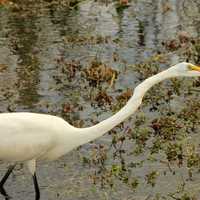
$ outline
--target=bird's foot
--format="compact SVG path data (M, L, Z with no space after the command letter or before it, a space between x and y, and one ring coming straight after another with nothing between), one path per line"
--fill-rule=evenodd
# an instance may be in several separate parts
M5 200L9 200L13 198L12 197L8 195L6 197L5 195Z
M0 193L4 196L5 200L10 200L12 197L8 195L3 187L0 187Z

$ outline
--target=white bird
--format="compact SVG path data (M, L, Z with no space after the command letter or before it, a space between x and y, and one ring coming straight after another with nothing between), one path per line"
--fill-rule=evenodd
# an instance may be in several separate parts
M62 156L73 149L81 145L89 142L101 136L123 121L135 112L141 103L144 95L152 86L167 78L182 76L189 77L196 76L194 77L200 76L200 66L197 66L190 63L182 62L145 80L135 88L134 93L125 106L115 114L109 118L93 126L86 128L77 128L72 126L61 118L52 115L31 113L4 113L0 114L0 160L13 162L14 164L9 167L8 170L0 182L0 193L4 196L6 200L10 198L3 187L7 179L17 163L25 162L27 165L29 170L32 175L35 189L35 200L40 200L40 192L36 175L36 162L39 160L54 160Z

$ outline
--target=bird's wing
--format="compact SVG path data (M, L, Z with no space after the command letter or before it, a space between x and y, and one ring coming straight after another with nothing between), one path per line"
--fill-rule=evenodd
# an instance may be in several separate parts
M45 133L43 134L34 133L32 132L33 133L23 134L15 134L11 135L11 134L1 137L0 146L0 160L16 161L14 162L21 161L30 160L35 158L35 159L41 156L54 147L55 142L54 142L52 137Z
M35 119L27 117L21 117L10 114L9 116L5 115L0 115L0 160L19 161L30 160L36 158L40 156L53 147L55 143L55 137L56 137L51 129L51 124L48 120L44 121L37 118Z

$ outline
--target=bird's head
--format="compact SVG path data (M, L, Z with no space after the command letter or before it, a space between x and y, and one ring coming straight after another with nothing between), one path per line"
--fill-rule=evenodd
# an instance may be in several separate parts
M186 77L200 76L200 66L195 65L190 63L184 62L180 62L182 63L179 63L175 65L168 69L172 72L170 73L172 73L176 76L188 76Z

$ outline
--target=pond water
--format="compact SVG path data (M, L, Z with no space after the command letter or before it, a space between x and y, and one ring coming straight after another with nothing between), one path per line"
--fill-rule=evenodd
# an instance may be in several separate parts
M77 124L82 123L86 126L106 118L112 114L109 107L93 106L94 101L90 98L97 90L88 83L81 72L90 65L92 60L97 59L119 72L118 76L113 87L105 86L109 94L115 97L128 88L132 89L141 81L132 64L141 63L164 50L163 42L174 39L181 32L186 32L191 37L200 37L200 4L198 0L170 0L166 1L162 0L132 0L126 8L122 9L118 8L117 2L102 2L87 0L81 3L75 8L69 9L64 6L45 6L41 3L31 2L24 2L23 6L13 9L6 7L0 7L0 112L25 111L48 113L63 117L71 123ZM42 199L63 199L67 200L78 199L134 200L153 199L156 193L164 195L173 190L182 179L186 177L185 168L178 171L176 178L171 174L161 177L157 186L153 187L146 185L144 179L142 184L135 192L120 182L115 189L103 188L92 184L89 175L91 171L90 167L82 165L81 156L89 153L91 144L86 144L79 151L75 150L57 161L50 163L38 163L38 176L42 195ZM6 187L9 194L15 199L34 199L34 192L31 178L26 169L21 169L20 165L8 181ZM185 59L178 51L168 51L167 60L159 65L162 70L169 66ZM135 174L142 176L151 168L156 166L161 172L165 166L154 163L148 163L140 169L135 170ZM200 176L197 174L193 181L188 187L192 187L196 194L200 194ZM70 71L62 71L63 67L71 67L70 63L80 66L70 78ZM111 143L110 135L99 139L96 143ZM149 112L148 104L142 110L150 117L157 114ZM1 162L0 172L2 176L5 171L7 164ZM71 112L63 112L63 108L67 105L72 105ZM194 96L200 100L198 92L194 92ZM173 100L180 102L182 98L178 98ZM114 54L117 58L115 61Z

